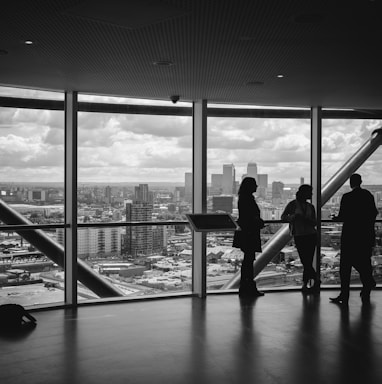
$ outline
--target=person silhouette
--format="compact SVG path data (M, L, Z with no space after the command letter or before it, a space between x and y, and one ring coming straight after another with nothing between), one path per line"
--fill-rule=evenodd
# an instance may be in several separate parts
M368 190L361 188L362 179L359 174L353 174L350 178L350 186L352 191L343 195L340 204L340 209L338 215L333 217L333 221L342 221L343 223L341 238L340 263L340 272L341 288L340 295L334 298L330 298L330 302L341 304L348 304L349 296L351 270L353 266L358 271L363 287L360 294L363 303L369 302L371 290L377 285L372 274L371 258L372 254L372 248L375 244L375 220L378 213L373 196Z
M288 203L281 216L281 220L289 222L290 230L290 234L294 237L294 241L298 252L299 257L303 266L303 282L302 291L305 293L309 293L317 292L319 288L319 280L315 270L313 267L313 260L317 242L316 218L316 214L314 206L306 200L312 199L312 186L303 183L299 188L296 194L296 199ZM315 283L310 288L308 285L311 280Z
M239 213L238 224L240 229L234 232L233 247L240 248L244 252L244 256L241 267L241 276L239 292L239 296L243 297L248 296L257 297L265 294L258 290L254 278L253 264L256 252L261 252L261 246L260 229L264 227L264 222L260 216L260 210L253 195L257 189L257 184L255 178L251 177L245 177L242 181L238 193L238 209Z

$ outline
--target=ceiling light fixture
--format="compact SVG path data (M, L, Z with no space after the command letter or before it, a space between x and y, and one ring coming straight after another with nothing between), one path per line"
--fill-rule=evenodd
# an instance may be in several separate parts
M24 43L27 45L32 45L33 43L34 42L30 40L26 40Z
M277 78L282 78L285 76L283 74L279 74L278 73Z
M168 60L160 60L158 61L154 61L153 64L157 66L167 67L172 66L175 64L172 61Z

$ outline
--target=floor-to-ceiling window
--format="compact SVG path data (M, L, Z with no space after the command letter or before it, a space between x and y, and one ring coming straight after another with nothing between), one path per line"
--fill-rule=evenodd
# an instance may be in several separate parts
M259 111L248 108L224 109L222 107L212 110L208 119L207 179L208 187L208 199L207 206L209 212L223 212L231 214L234 218L238 218L237 203L237 193L241 180L246 176L256 177L258 187L256 198L262 217L266 222L266 227L261 231L262 243L266 244L281 227L287 225L280 222L281 215L287 203L293 199L300 184L310 182L310 129L309 110L271 109L265 110L265 118ZM209 233L207 240L207 288L211 290L216 289L224 289L226 283L239 273L243 254L240 250L232 247L232 233ZM265 287L300 285L302 278L302 266L292 239L291 240L256 279L259 286ZM248 117L252 113L255 117Z
M124 296L131 297L181 292L192 292L192 249L190 228L185 223L185 214L192 212L192 129L191 104L179 103L175 106L169 102L83 95L79 95L78 136L78 236L78 256L97 273L120 290ZM78 289L79 300L98 297L80 283Z
M381 126L381 120L363 119L327 119L322 120L322 184L325 185L328 181L362 146L370 138L373 131ZM339 271L340 249L340 242L342 223L331 222L331 216L338 214L342 195L350 190L349 180L323 205L321 213L322 217L321 234L321 283L327 285L339 284L340 280ZM379 221L376 225L377 242L373 250L372 262L374 275L378 284L382 281L381 231L382 207L382 149L378 148L355 172L361 174L363 182L362 187L368 189L374 196L377 207L380 213L377 218ZM352 284L360 284L359 274L353 269L351 281Z
M78 178L77 183L78 259L89 267L98 278L111 284L125 297L142 297L192 291L193 254L190 228L184 215L192 211L192 117L191 104L84 95L79 95L78 132ZM2 87L0 91L0 197L2 206L0 240L0 303L13 302L28 306L63 303L65 295L65 271L64 228L68 226L64 217L65 164L64 94ZM283 224L279 220L286 203L294 198L300 183L311 183L310 154L311 150L309 110L221 106L208 105L207 174L207 212L227 212L237 217L237 192L240 182L245 175L256 177L259 187L256 197L267 226L261 231L264 246ZM322 120L322 179L324 184L361 145L380 124L380 120L340 118ZM239 272L242 253L232 247L232 233L209 233L207 237L207 290L221 289ZM340 197L348 188L345 184L322 208L321 276L323 284L338 284L339 237L342 225L330 222L330 215L338 210ZM291 240L256 279L262 288L300 286L302 269L294 244ZM363 175L364 184L374 195L378 209L382 208L381 152L379 148L357 171ZM381 222L376 225L377 241L372 260L377 281L381 280ZM78 283L78 300L99 299L99 294L83 283ZM16 224L25 226L14 230L8 227ZM355 273L353 283L360 282Z
M64 302L64 250L60 247L53 252L47 252L46 243L57 241L56 228L64 224L64 132L63 93L46 92L42 91L0 87L0 96L12 98L3 102L0 111L0 225L9 229L0 230L0 304L9 303L16 303L29 306ZM35 230L29 231L22 229L12 231L9 227L15 225L34 226Z

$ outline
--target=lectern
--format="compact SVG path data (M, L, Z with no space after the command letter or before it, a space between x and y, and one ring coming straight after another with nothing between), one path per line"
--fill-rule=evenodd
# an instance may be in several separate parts
M192 228L196 232L233 232L239 228L232 216L228 214L212 214L185 214Z

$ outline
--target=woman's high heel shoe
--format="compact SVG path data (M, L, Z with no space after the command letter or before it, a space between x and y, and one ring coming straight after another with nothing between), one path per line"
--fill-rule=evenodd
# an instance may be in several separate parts
M329 299L332 303L344 305L348 305L349 298L347 296L347 298L340 295L337 297L333 298L329 298Z

